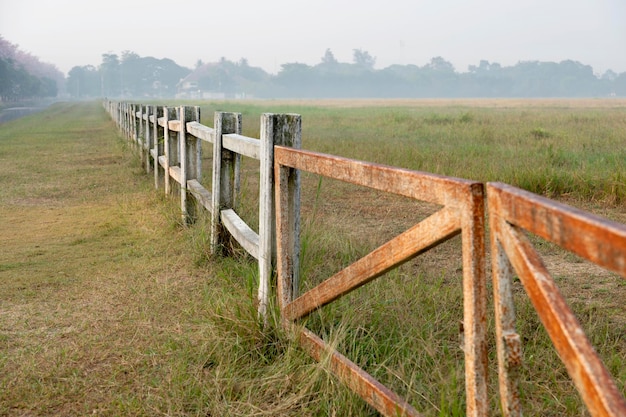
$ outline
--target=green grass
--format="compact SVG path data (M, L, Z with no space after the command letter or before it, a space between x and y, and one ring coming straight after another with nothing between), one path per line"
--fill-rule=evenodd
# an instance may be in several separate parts
M373 409L344 387L321 365L311 360L280 327L275 307L270 309L269 324L263 327L255 311L257 269L254 260L236 249L230 258L213 258L209 255L207 218L202 215L191 227L182 227L178 201L154 190L152 176L147 176L98 103L56 104L45 112L3 125L0 131L0 349L0 415L94 415L311 416L376 415ZM369 107L354 108L266 102L260 103L203 103L203 121L212 126L212 110L239 110L244 115L244 134L257 137L260 112L294 112L303 114L304 148L393 165L477 179L507 180L507 174L540 189L623 221L623 145L623 109L441 106ZM462 318L460 241L457 237L310 315L303 323L429 416L465 415L463 353L459 345L459 322ZM302 290L311 287L435 210L432 206L394 198L327 179L303 175ZM619 277L582 267L586 264L537 239L537 245L622 392L626 378L625 284ZM514 286L525 365L521 374L525 415L582 415L582 403L517 281ZM257 208L255 163L245 161L240 209L254 226ZM498 415L494 336L490 320L490 398L493 414ZM596 186L612 178L616 181L612 192Z
M354 107L316 106L304 103L284 104L207 103L201 105L204 123L212 125L213 110L240 111L244 119L244 134L257 137L260 112L293 112L303 115L303 148L363 160L481 181L500 181L551 197L563 197L621 205L626 197L626 150L623 145L626 134L626 121L623 116L625 105L615 106L608 100L605 108L590 102L595 107L585 107L584 103L570 107L536 105L530 101L509 108L473 106L469 103L434 107L406 104L400 105L390 101L379 106Z
M326 378L320 367L288 343L288 338L276 333L262 333L254 308L251 286L256 273L255 265L244 259L199 260L206 257L201 227L182 228L178 203L156 190L97 103L56 105L43 113L3 125L0 134L0 229L0 415L250 415L262 408L269 415L315 414L312 372Z
M269 106L211 103L202 107L204 116L216 109L240 110L244 118L244 134L258 137L258 118L261 111L302 113L303 119L303 148L381 163L485 181L503 181L549 197L557 198L624 222L624 154L622 145L626 132L622 108L548 107L534 108L532 102L512 108L446 107L340 108L297 104ZM307 326L324 335L344 353L389 386L411 399L418 409L430 415L464 415L463 361L458 344L458 322L462 319L459 240L454 241L311 315ZM426 214L422 205L411 205L326 179L304 175L302 257L303 290L310 287L339 270ZM549 261L561 288L618 384L625 393L623 368L626 358L624 307L616 305L615 294L624 294L622 278L588 269L559 272L568 265L582 262L539 242L539 251L551 255ZM523 409L526 415L580 415L584 407L518 281L515 287L525 366L522 372ZM497 410L494 340L490 334L490 386L492 409ZM598 306L592 320L588 314L590 299ZM249 208L257 202L250 199ZM367 408L359 412L367 416Z

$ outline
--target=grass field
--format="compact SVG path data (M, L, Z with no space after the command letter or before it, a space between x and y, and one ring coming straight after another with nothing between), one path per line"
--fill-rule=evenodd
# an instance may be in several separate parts
M156 191L98 103L55 105L45 112L0 126L0 415L153 415L184 416L377 415L373 410L339 384L322 366L311 361L279 328L275 314L263 332L254 309L256 266L249 257L209 258L204 218L191 227L182 227L177 202ZM203 122L211 126L213 110L242 111L245 135L258 137L260 112L295 112L303 115L303 148L344 156L484 181L498 180L551 196L626 224L626 122L624 101L485 101L269 102L202 103ZM458 341L458 324L463 316L459 240L455 239L311 315L305 323L427 415L464 415L463 355ZM303 188L303 288L311 286L431 213L435 208L305 174ZM626 393L626 282L535 238L554 276L622 391ZM582 404L517 281L515 290L520 332L524 340L523 401L525 415L584 415ZM245 164L242 211L254 223L256 210L255 164ZM490 335L492 409L497 416L494 334Z

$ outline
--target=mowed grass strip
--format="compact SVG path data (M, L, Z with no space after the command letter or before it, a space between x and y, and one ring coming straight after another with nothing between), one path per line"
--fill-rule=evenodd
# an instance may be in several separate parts
M251 284L256 279L255 264L244 260L206 261L206 233L202 226L184 229L178 222L180 217L177 200L164 198L154 187L98 103L56 104L45 112L0 126L0 415L16 416L29 415L250 415L261 409L269 415L294 415L320 409L319 400L311 394L327 376L297 349L292 349L274 332L261 332L254 308Z

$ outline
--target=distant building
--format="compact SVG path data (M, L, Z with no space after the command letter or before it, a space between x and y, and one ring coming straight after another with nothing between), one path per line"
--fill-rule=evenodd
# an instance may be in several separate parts
M177 84L177 89L176 98L187 99L217 99L234 98L238 99L247 98L254 98L251 94L245 92L241 86L246 84L247 80L240 73L243 68L239 65L226 60L215 63L209 63L200 65L191 73ZM243 70L250 70L247 66Z
M185 99L222 99L226 98L226 93L220 90L221 84L218 64L214 63L200 65L190 74L178 83L177 88L176 98Z

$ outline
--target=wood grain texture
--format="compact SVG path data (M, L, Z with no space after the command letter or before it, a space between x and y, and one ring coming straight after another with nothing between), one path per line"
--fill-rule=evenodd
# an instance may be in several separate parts
M221 219L223 224L229 232L242 247L253 257L258 260L259 258L259 235L255 232L237 215L233 209L221 210Z
M307 292L286 306L283 313L288 320L294 320L302 317L382 275L383 274L459 233L460 225L458 213L454 209L444 208L350 265Z
M611 222L504 184L487 184L489 215L495 228L494 235L510 261L566 368L592 416L626 416L626 401L587 338L582 328L563 297L540 257L524 233L527 230L619 273L623 271L621 265L624 254L616 254L618 259L608 259L606 254L597 253L601 250L612 254L626 242L624 228Z

